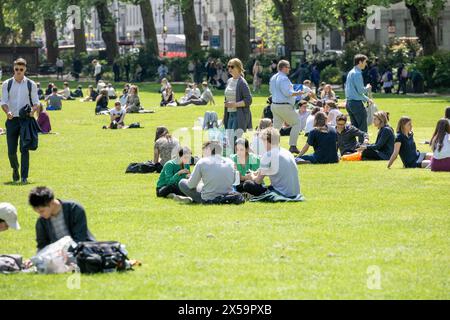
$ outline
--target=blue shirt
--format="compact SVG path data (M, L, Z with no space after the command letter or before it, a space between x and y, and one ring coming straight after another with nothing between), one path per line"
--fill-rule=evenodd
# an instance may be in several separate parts
M418 166L417 163L420 154L417 150L412 131L407 137L402 132L398 132L396 136L395 143L399 142L401 145L399 152L400 157L403 163L405 168L414 168Z
M362 75L362 71L356 66L348 73L345 87L345 91L346 99L349 100L368 101L369 99L367 96L367 90L364 86L363 76Z
M286 74L282 72L279 72L273 76L270 80L270 92L272 96L272 101L275 103L287 103L293 106L295 102L296 97L292 96L293 92L297 92L293 89L293 85Z

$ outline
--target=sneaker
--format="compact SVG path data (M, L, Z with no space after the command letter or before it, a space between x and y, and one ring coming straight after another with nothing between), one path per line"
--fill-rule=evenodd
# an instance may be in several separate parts
M171 193L167 195L167 198L170 199L174 199L175 195L174 193Z
M289 148L289 152L296 154L299 154L300 152L297 148L296 146L292 146Z
M192 198L188 197L181 196L177 195L174 195L173 199L175 199L173 200L179 203L189 204L193 202Z
M12 175L13 182L19 182L20 179L20 175L18 170L16 169L14 170L13 171L13 177Z
M254 196L249 193L247 192L242 192L242 196L244 197L245 201L248 201Z
M25 177L25 179L22 179L21 182L22 185L26 185L30 183L28 181Z

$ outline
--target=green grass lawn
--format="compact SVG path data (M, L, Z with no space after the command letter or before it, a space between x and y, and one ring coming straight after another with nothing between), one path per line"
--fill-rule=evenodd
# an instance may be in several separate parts
M126 244L131 258L141 260L144 265L129 273L82 276L79 289L69 289L67 285L69 275L34 275L24 274L0 276L0 299L433 299L450 299L450 258L450 173L403 169L399 158L390 171L386 162L363 162L299 167L301 190L308 201L294 204L247 204L240 206L209 206L181 205L155 196L156 175L124 175L128 163L152 159L155 127L166 124L170 130L194 126L194 120L208 110L215 110L222 116L223 94L215 93L219 106L160 108L156 85L143 85L140 90L144 107L155 109L155 114L127 115L126 123L139 121L145 129L127 130L101 130L108 121L106 116L94 116L94 103L65 102L62 111L50 113L53 129L58 135L41 136L39 150L31 154L30 185L14 186L6 184L11 180L5 136L0 136L0 201L12 202L18 209L22 231L0 232L0 253L19 253L29 259L35 252L35 223L37 216L27 204L27 193L35 186L46 185L53 188L58 198L78 200L86 209L90 229L99 240L116 240ZM379 109L390 111L392 127L402 115L412 116L416 142L420 151L429 151L429 146L420 143L430 139L437 120L443 116L445 106L450 105L450 98L414 98L391 95L376 98ZM255 127L265 105L265 92L254 99L252 110ZM369 289L374 265L380 272L380 289ZM372 125L369 133L373 142L377 134ZM300 137L299 149L306 138ZM176 92L181 93L183 88L177 85ZM287 147L287 137L281 141Z

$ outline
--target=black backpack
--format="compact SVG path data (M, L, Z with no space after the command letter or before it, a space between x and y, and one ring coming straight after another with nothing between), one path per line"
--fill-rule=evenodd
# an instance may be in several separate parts
M128 261L127 253L119 242L111 241L106 242L79 242L72 252L76 260L81 273L102 273L119 271L123 271L130 269Z
M125 173L143 174L156 172L159 173L161 172L163 167L160 163L156 163L156 164L152 161L146 161L148 162L140 163L131 163L127 168Z

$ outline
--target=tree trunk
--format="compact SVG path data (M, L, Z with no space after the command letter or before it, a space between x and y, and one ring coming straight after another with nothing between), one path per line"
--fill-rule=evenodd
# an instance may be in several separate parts
M157 37L156 30L154 22L152 6L149 0L142 0L139 2L143 23L144 40L147 45L150 43L150 45L153 49L155 55L158 56L159 54L158 42Z
M303 50L303 40L301 28L301 23L300 18L295 15L295 13L298 9L297 5L297 1L293 0L273 0L278 12L281 16L284 30L285 52L286 57L289 61L291 58L291 52L296 51Z
M58 57L59 53L57 35L57 31L56 27L55 20L51 18L45 18L44 21L44 26L46 41L47 55L47 59L49 63L54 64L56 63L56 58Z
M435 24L434 20L430 17L426 15L426 8L419 8L412 4L408 4L406 1L406 5L410 12L411 17L416 31L416 34L423 48L424 55L433 55L438 49L436 33L435 28Z
M102 38L106 46L107 58L108 63L112 64L119 53L118 45L117 41L115 23L111 13L108 9L108 5L106 0L97 0L95 3L96 10L97 12L102 33Z
M30 43L31 43L31 37L32 33L35 29L35 27L34 22L27 20L29 21L23 21L23 23L21 23L21 30L22 28L21 37L21 43L25 44Z
M195 14L194 4L194 0L183 0L182 5L182 15L184 26L184 30L186 41L186 52L188 56L190 56L197 52L201 50L200 38L197 29L197 22Z
M235 55L241 60L245 63L249 59L250 53L250 47L249 30L247 12L247 6L246 1L240 0L231 0L232 7L234 15L235 27L235 33L236 37L235 42Z
M87 48L86 41L84 24L83 20L81 20L80 27L80 29L74 29L73 32L74 36L75 56L79 57L81 53L87 53Z

